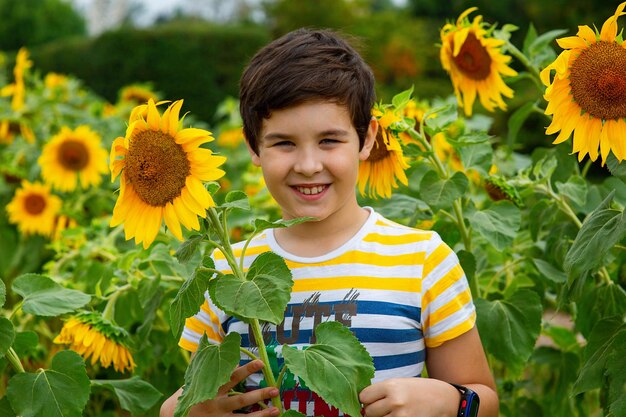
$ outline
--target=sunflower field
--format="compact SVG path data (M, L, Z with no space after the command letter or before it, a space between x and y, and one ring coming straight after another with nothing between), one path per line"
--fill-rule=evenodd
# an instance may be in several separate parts
M510 41L516 26L491 24L475 7L441 25L439 51L442 70L448 74L454 90L453 96L426 100L411 85L371 109L380 126L373 152L359 167L358 188L360 201L400 224L438 232L457 253L467 277L478 314L477 325L497 384L502 416L626 416L626 166L620 164L626 157L626 46L619 18L626 14L624 2L600 25L582 21L576 33L526 31L522 46ZM176 415L186 415L190 406L210 397L230 374L206 374L178 344L185 320L197 312L206 290L221 291L209 253L218 247L237 268L229 243L246 240L268 227L288 227L265 185L260 170L252 165L244 141L237 100L229 97L221 103L213 126L186 111L183 97L164 97L142 83L125 86L115 104L104 100L71 75L39 72L23 47L9 66L5 55L0 56L0 302L0 416L158 416L160 404L184 383L188 386ZM220 304L250 319L254 326L280 318L282 311L241 310L223 290ZM268 256L261 268L282 272L281 261ZM532 138L523 137L533 116L541 118ZM523 104L510 113L506 107L514 96L524 96ZM359 409L338 399L337 407L351 416ZM545 144L522 153L526 139ZM279 385L283 377L268 373L266 382ZM283 292L267 297L280 308ZM503 126L504 135L491 134L495 122ZM238 342L229 340L238 358L239 351ZM330 340L343 330L332 327Z

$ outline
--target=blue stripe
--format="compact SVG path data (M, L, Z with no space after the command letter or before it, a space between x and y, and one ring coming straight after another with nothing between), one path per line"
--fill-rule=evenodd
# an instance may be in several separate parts
M373 357L374 368L378 371L393 369L415 365L425 361L425 351L421 349L421 351L395 355ZM250 358L240 359L240 366L244 365L252 361ZM279 370L282 366L284 361L282 357L277 359Z
M400 329L356 328L350 328L361 343L400 343L415 342L423 339L423 333L418 329ZM290 344L309 344L313 331L309 330L300 329L298 335L298 341ZM242 346L246 347L250 346L249 334L242 332ZM276 333L272 331L268 333L271 335L272 340L276 340ZM285 331L285 337L290 337L290 331Z
M403 354L387 356L383 356L373 357L374 366L377 371L392 369L408 366L415 365L424 361L425 357L425 350Z

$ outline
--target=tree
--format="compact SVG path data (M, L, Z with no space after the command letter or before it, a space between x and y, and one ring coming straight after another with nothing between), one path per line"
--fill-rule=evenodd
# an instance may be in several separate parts
M67 1L61 0L0 0L0 40L0 50L16 50L23 46L32 47L54 40L76 35L85 35L86 27L84 19Z

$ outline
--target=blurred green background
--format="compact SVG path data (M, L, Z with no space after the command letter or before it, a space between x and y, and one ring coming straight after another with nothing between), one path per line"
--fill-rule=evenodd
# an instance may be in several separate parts
M35 70L70 74L82 79L85 85L111 102L116 100L121 87L137 82L150 84L165 99L185 98L185 109L212 125L217 106L228 96L237 96L239 76L247 61L255 51L270 40L298 27L333 28L358 38L360 50L376 74L379 99L387 100L394 94L414 85L417 99L451 95L452 86L439 61L438 41L440 27L469 7L476 6L486 22L496 22L501 26L508 23L520 27L512 36L513 43L520 47L531 21L539 33L557 29L567 29L569 35L575 34L579 24L599 25L614 12L617 2L592 2L581 0L502 0L496 1L380 0L207 0L196 2L195 11L188 0L170 1L174 9L147 22L148 7L137 0L116 1L125 6L116 24L96 34L89 28L94 22L95 3L114 5L115 0L0 0L0 46L10 63L19 47L26 46L31 52ZM509 102L509 112L525 102L523 81L519 81L515 99ZM198 11L212 9L216 12L214 18L202 18ZM544 122L530 118L528 126ZM493 133L498 134L499 125L496 119ZM231 12L218 14L226 8Z

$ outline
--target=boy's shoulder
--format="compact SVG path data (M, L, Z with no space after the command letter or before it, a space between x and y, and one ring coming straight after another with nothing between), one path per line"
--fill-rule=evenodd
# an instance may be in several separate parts
M437 232L430 230L425 230L404 225L388 219L378 213L374 213L376 217L374 224L370 231L369 235L401 236L405 238L412 238L421 241L441 240L441 239Z

